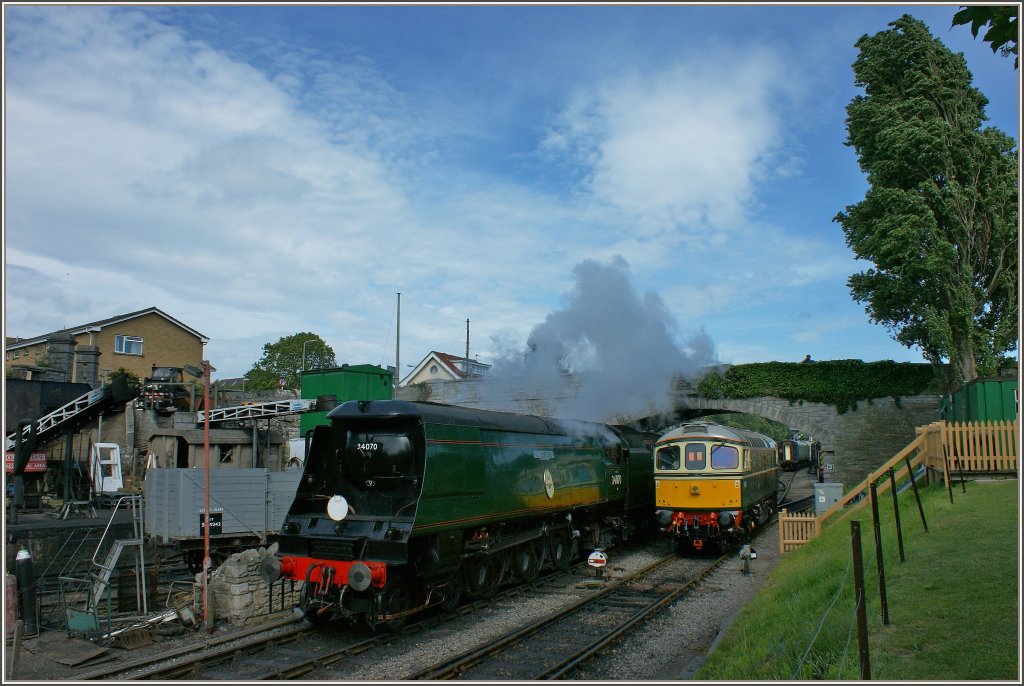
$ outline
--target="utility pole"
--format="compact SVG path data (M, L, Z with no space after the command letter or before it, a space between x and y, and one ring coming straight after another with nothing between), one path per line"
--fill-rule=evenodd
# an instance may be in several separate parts
M399 291L397 294L396 339L396 355L395 374L394 385L396 392L399 385L401 371L400 360L400 327L401 305L401 294Z
M211 568L212 564L210 550L210 471L209 448L209 417L210 413L209 396L210 374L211 368L209 360L203 360L204 402L204 422L203 426L204 446L204 514L203 519L204 541L204 553L202 579L204 622L208 633L213 633L212 606L212 595L209 588Z
M466 324L466 350L465 354L466 360L466 371L468 376L469 368L470 340L470 321L467 317Z

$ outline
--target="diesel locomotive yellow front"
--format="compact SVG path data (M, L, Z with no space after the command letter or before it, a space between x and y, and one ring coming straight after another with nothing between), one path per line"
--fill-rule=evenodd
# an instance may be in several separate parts
M656 504L660 526L676 538L680 551L701 550L715 544L723 552L733 545L747 540L756 528L768 521L776 508L779 473L777 445L771 438L755 432L707 422L685 424L664 434L655 444L654 472Z

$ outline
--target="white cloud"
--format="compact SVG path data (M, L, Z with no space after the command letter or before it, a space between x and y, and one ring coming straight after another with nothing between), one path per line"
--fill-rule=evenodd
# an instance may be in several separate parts
M156 305L209 336L214 365L229 375L242 374L259 356L258 337L267 343L300 329L320 332L344 360L393 363L383 347L394 344L393 295L398 290L432 299L479 321L474 350L485 355L492 331L516 329L523 335L547 310L580 254L557 240L557 226L569 210L506 182L457 171L445 180L426 164L435 154L430 141L413 141L420 125L405 116L403 98L358 54L347 64L323 54L267 53L268 73L258 70L141 13L92 8L43 8L15 16L8 72L8 262L13 268L6 323L20 335L35 335L64 325ZM71 313L49 317L29 305L44 278L60 271L69 277L47 282L54 293L89 289ZM440 347L436 324L405 322L406 358ZM240 367L237 346L245 346L251 359ZM18 266L37 270L42 278L30 281ZM551 249L536 247L539 236ZM445 334L442 342L462 340Z
M24 337L155 305L210 337L208 356L223 376L238 376L259 358L262 345L298 331L315 331L334 347L340 362L394 364L396 291L403 292L402 364L418 360L431 349L462 352L466 317L472 320L472 353L485 362L521 345L531 330L559 305L577 263L623 258L633 267L639 290L658 292L686 338L727 311L769 308L850 270L829 241L793 240L796 230L775 228L759 216L765 181L800 172L813 147L790 157L792 75L780 53L748 43L742 51L670 50L655 71L642 71L625 55L605 60L621 69L569 68L550 81L542 71L521 78L478 69L437 73L409 46L359 44L350 37L322 41L289 26L196 39L192 10L90 6L19 6L6 10L6 331ZM447 68L475 66L472 56L462 55ZM729 349L709 324L707 332L724 351ZM793 261L784 274L770 264ZM505 64L497 51L487 63Z
M634 74L576 92L542 145L551 154L570 154L584 170L584 188L599 202L617 208L636 219L639 230L657 232L669 228L727 230L748 218L756 199L755 184L784 160L781 149L783 128L777 99L788 90L781 60L770 51L756 48L721 55L706 54L704 61L682 63L656 74Z

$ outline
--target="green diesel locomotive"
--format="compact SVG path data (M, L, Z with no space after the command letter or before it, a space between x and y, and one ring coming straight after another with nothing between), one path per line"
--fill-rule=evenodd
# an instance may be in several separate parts
M503 582L535 579L545 564L564 569L581 551L607 547L653 528L654 498L651 446L657 435L593 422L572 422L423 402L375 400L346 402L329 412L330 425L315 428L297 494L278 537L278 554L263 561L266 580L283 577L304 582L300 607L312 621L365 619L372 625L400 626L407 616L436 605L454 607L465 593L475 598L492 596Z

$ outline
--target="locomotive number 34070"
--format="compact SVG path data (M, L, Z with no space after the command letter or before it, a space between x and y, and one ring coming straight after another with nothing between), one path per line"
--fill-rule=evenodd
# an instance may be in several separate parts
M378 443L359 443L357 447L359 450L370 451L377 451L380 447Z

